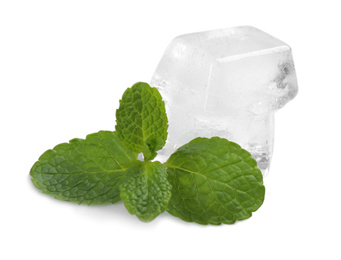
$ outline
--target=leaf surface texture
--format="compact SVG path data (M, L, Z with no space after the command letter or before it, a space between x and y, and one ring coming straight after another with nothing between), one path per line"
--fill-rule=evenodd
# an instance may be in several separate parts
M171 186L167 179L167 174L165 166L159 162L137 162L130 168L126 177L120 186L120 195L127 209L130 213L136 215L141 220L147 222L152 220L167 209L168 203L171 197Z
M204 138L197 138L179 148L168 160L165 164L167 168L168 178L172 186L172 196L168 208L169 213L182 219L189 222L196 222L202 224L232 224L237 220L241 220L249 218L263 203L265 192L262 173L256 166L256 161L251 157L250 153L243 149L237 144L218 137L214 137L210 139Z
M121 139L131 151L138 153L143 153L145 160L151 160L156 156L156 152L163 147L167 138L168 121L165 110L165 106L160 94L156 88L152 88L146 83L140 82L135 84L130 88L125 91L121 100L119 108L116 112L116 131Z
M73 139L66 143L59 144L51 150L46 151L33 166L30 172L34 185L45 193L53 195L55 198L74 202L91 204L114 203L120 200L119 193L119 185L121 180L125 175L127 170L131 164L137 160L137 153L130 152L119 138L115 132L105 131L100 132L88 135L85 139Z

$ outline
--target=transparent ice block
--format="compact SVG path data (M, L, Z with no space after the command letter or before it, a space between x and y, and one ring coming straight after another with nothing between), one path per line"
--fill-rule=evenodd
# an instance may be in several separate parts
M173 40L166 50L152 78L151 85L158 88L165 102L169 123L168 139L164 149L160 151L157 159L164 161L178 148L196 137L209 137L218 136L236 142L249 151L258 162L258 166L264 174L268 171L273 150L274 136L274 113L297 95L298 90L296 76L290 47L283 42L253 27L244 26L233 28L181 35Z

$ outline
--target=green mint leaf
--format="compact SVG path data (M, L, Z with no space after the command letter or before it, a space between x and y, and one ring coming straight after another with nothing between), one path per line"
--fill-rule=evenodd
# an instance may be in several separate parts
M168 178L172 186L172 196L168 206L168 212L171 214L189 222L196 222L200 224L232 224L237 220L241 220L249 218L263 203L265 192L265 188L263 185L263 179L261 171L256 167L257 163L251 156L250 153L243 149L237 144L218 137L214 137L210 139L204 138L197 138L185 145L179 148L168 160L165 164L167 168Z
M168 203L171 197L171 186L167 179L167 174L165 166L159 162L137 162L129 169L127 175L120 185L120 194L121 198L124 202L125 206L130 213L136 215L141 220L147 222L152 220L167 209Z
M168 122L165 110L165 106L160 94L156 88L152 88L146 83L140 82L135 84L124 92L119 108L116 112L116 131L121 139L131 151L138 153L143 153L145 160L152 160L156 155L156 151L160 150L165 144L167 137Z
M73 139L68 143L63 143L58 145L51 150L46 151L33 166L30 172L34 185L45 193L53 195L55 198L74 202L92 204L114 203L120 200L119 193L119 187L120 181L125 175L127 170L133 162L137 161L137 154L130 151L126 148L115 132L105 131L100 132L88 135L85 140L81 139Z

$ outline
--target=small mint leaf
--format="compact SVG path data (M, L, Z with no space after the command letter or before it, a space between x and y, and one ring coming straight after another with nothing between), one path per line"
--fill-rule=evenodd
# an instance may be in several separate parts
M167 137L168 122L165 110L165 106L160 94L156 88L152 88L146 83L140 82L135 84L124 92L119 108L116 112L116 131L121 139L131 151L138 153L143 153L146 161L151 160L156 156L156 151L160 150L165 144Z
M81 203L93 204L114 203L120 200L119 193L119 188L120 181L125 175L127 170L133 162L137 161L137 153L130 152L118 137L115 132L105 131L100 132L88 135L85 140L81 139L74 139L67 143L63 143L58 145L51 150L46 151L33 166L30 172L34 185L45 193L52 195L57 199Z
M128 170L127 175L120 185L119 187L121 199L123 200L126 207L129 212L137 216L141 220L147 222L151 221L167 209L167 206L171 196L171 186L167 179L167 174L165 166L159 162L137 162Z
M265 193L265 189L261 172L257 167L256 161L251 157L250 153L243 149L237 144L221 138L215 137L210 139L204 138L197 138L185 145L179 148L168 160L165 164L167 168L168 178L172 186L172 196L168 206L168 212L173 215L189 222L196 222L200 224L232 224L237 220L241 220L249 218L263 203Z

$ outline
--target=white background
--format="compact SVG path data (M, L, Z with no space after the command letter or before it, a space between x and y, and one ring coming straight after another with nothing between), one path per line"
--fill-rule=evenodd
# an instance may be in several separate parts
M341 93L341 51L340 8L337 1L241 1L176 1L85 1L60 0L56 1L13 1L0 1L0 153L0 200L0 259L9 259L234 259L341 259L340 245L341 181L340 101ZM149 224L143 223L126 211L122 203L105 206L85 206L59 201L40 193L30 182L29 169L45 150L75 137L84 138L87 134L101 130L114 130L115 111L123 91L137 81L149 81L166 47L175 36L186 33L231 27L240 25L252 25L286 42L292 47L299 85L299 95L276 115L275 149L270 174L265 178L266 196L263 206L249 219L233 225L207 226L184 222L165 213Z

